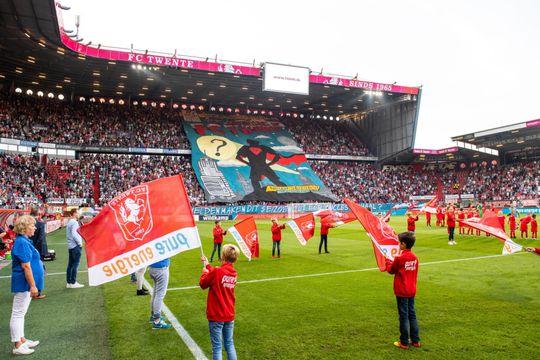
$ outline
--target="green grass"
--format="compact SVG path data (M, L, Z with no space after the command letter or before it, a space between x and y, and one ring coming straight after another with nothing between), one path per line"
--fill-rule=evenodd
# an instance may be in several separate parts
M540 257L530 254L431 264L440 261L499 255L503 243L491 237L456 237L458 246L447 246L445 229L418 226L416 252L420 261L416 306L423 348L404 351L393 347L392 343L399 335L396 304L392 289L393 276L374 270L242 284L246 280L274 278L376 268L372 247L360 225L354 223L329 231L329 254L317 255L318 237L312 238L306 247L301 246L289 229L283 232L282 259L271 260L270 221L258 221L262 257L249 262L243 257L237 264L238 276L235 333L235 343L239 359L393 359L399 356L427 359L535 359L540 357L540 351L537 343L540 319ZM69 291L63 288L64 276L46 278L48 299L42 302L32 302L26 328L40 334L35 336L45 342L39 356L47 343L53 348L65 341L85 339L86 347L72 344L74 351L93 359L128 359L132 357L158 359L190 359L191 354L173 329L153 332L147 322L149 314L149 297L135 297L135 288L127 277L100 287ZM207 292L198 289L168 291L165 303L207 355L212 356L205 314ZM192 250L172 258L169 289L197 285L201 269L198 250ZM0 343L0 355L9 353L9 334L8 327L11 296L5 292L10 282L3 278L0 282L1 319L0 336L7 340ZM205 252L209 257L212 249L211 230L214 222L198 223ZM52 308L58 318L44 323L39 306ZM393 216L391 223L397 232L405 231L405 218ZM66 258L54 262L65 272ZM537 241L517 241L522 244L539 246ZM63 355L54 353L56 359L78 358ZM63 241L63 232L59 231L55 236ZM65 312L70 306L80 311ZM0 275L7 275L10 269L3 269ZM79 330L82 325L94 331ZM66 246L54 246L57 251Z

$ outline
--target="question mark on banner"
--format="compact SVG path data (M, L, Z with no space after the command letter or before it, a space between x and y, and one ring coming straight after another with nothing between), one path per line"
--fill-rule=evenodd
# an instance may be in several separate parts
M219 151L220 149L221 148L226 146L227 144L227 142L221 139L213 139L212 138L211 143L219 142L223 143L221 145L217 146L215 155L219 157L221 155Z

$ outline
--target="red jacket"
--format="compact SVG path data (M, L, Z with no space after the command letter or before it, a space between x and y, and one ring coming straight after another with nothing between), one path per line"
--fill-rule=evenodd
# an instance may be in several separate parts
M516 219L514 215L510 215L508 219L510 227L510 230L516 230Z
M285 224L281 225L279 225L276 223L274 223L271 228L272 234L272 240L275 241L281 241L281 230L285 228Z
M235 297L234 290L237 279L237 272L231 263L225 263L220 267L213 267L208 264L203 274L201 275L199 284L202 289L210 288L207 299L207 317L208 321L223 322L233 321L235 316Z
M223 236L224 230L218 225L216 225L213 230L214 244L221 244L223 241Z
M395 257L393 262L388 259L386 260L387 268L386 270L391 274L395 274L394 281L394 296L410 298L416 295L417 280L418 268L419 264L417 256L409 249L405 249L400 256Z
M407 220L407 227L408 231L415 231L415 222L418 221L418 216L414 217L416 218L410 217L408 217Z
M531 222L531 231L533 232L537 232L538 230L537 221L534 219L532 219Z
M529 215L525 217L520 219L520 231L527 231L528 227L528 224L531 220L532 219Z
M328 235L329 228L333 228L334 227L328 224L322 223L321 222L321 226L320 233L322 235Z
M455 218L455 213L451 212L449 212L448 214L447 212L447 217L446 224L447 222L447 227L450 227L455 228L456 223Z
M534 249L535 253L540 255L540 248L536 248Z

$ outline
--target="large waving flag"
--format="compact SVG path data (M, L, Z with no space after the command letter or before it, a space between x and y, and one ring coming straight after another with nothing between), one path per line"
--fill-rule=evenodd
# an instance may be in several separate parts
M250 262L252 257L259 258L259 245L258 234L255 221L253 217L249 217L234 225L228 229L228 233L232 235L238 244L240 249L243 253L248 259Z
M398 238L393 229L385 222L380 218L376 217L373 213L361 206L345 198L345 202L362 225L371 239L377 263L380 270L382 272L386 271L386 257L393 261L395 256L399 254L399 243Z
M109 282L134 272L142 268L187 250L200 247L200 239L181 175L177 175L141 184L118 195L107 204L91 222L79 228L79 232L85 241L90 285L94 286Z
M521 251L522 250L522 246L516 243L511 240L503 229L500 223L496 213L490 210L486 210L481 218L475 217L463 220L459 220L459 223L487 233L505 242L503 249L503 255L506 255Z
M337 227L349 222L353 221L356 219L354 215L350 213L332 212L332 213L328 215L321 218L321 224L325 224L330 227Z
M428 202L422 206L421 211L422 212L428 212L432 214L436 214L437 212L437 196L436 196Z
M297 237L300 243L305 246L308 240L313 237L315 229L315 219L313 213L310 213L305 215L298 217L287 222L287 223L291 228Z

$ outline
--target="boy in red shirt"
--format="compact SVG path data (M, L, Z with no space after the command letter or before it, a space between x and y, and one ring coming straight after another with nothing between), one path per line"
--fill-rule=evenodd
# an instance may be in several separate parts
M531 224L531 235L532 239L537 239L538 237L538 233L537 235L538 230L536 218L536 214L534 214L532 215Z
M407 230L414 233L415 231L415 222L419 220L418 216L414 217L413 216L411 213L408 213L407 224Z
M427 211L426 212L426 226L431 227L431 213Z
M329 229L334 227L334 225L322 222L321 223L320 235L319 252L317 253L321 254L321 250L324 243L324 247L325 253L329 253L327 246L327 241L328 233Z
M520 235L523 239L525 234L525 238L528 238L528 224L531 220L531 219L530 215L528 215L523 218L520 219Z
M223 242L223 236L227 234L227 231L224 231L221 227L221 221L217 220L216 222L215 220L215 226L216 225L213 230L213 238L214 246L210 260L210 262L213 262L214 255L217 249L218 256L218 259L221 259L221 246Z
M455 215L453 208L449 208L447 212L447 218L448 238L448 245L456 245L457 243L454 239L454 235L456 222Z
M516 219L513 213L511 213L508 215L508 219L510 230L510 238L515 239L516 237L515 231L516 229Z
M416 292L417 278L419 262L417 257L411 250L415 242L415 235L411 232L405 232L398 235L399 243L401 254L395 257L393 261L386 259L387 271L391 274L395 274L394 281L394 293L397 299L400 328L400 341L394 342L394 345L403 349L408 349L409 343L409 336L410 334L411 345L415 347L420 347L419 329L416 317L414 304Z
M465 214L462 208L461 207L458 213L458 220L465 220ZM459 232L460 236L462 233L464 236L465 232L465 227L461 225L462 224L458 221Z
M473 210L469 210L467 214L467 219L469 219L473 217L474 217L474 212ZM468 226L467 225L468 230L467 231L467 235L472 235L473 233L473 228Z
M207 318L209 322L209 329L212 347L213 359L222 359L222 347L224 347L229 360L236 360L237 358L233 340L235 309L235 296L234 291L237 280L237 272L232 265L237 261L239 254L239 249L230 243L223 246L222 263L222 267L212 267L208 262L205 256L201 257L204 267L199 284L202 289L210 288L207 299Z
M278 259L279 258L281 258L280 252L281 234L281 230L285 228L285 224L281 225L278 224L277 219L278 218L272 218L272 225L271 229L272 235L273 244L272 251L272 258L276 257L275 256L275 251L277 246Z

